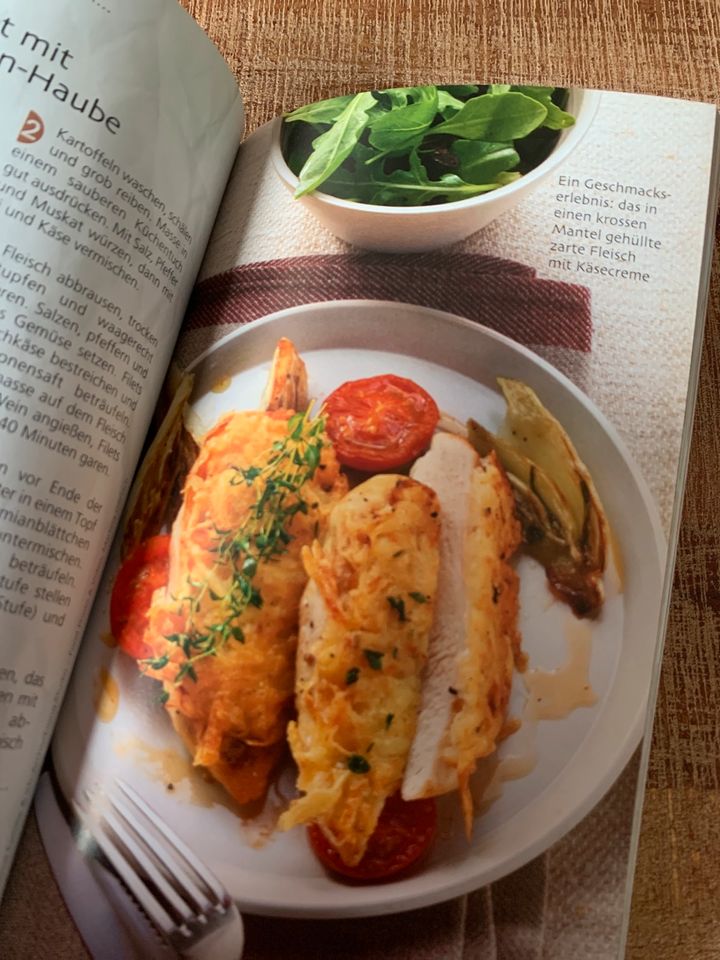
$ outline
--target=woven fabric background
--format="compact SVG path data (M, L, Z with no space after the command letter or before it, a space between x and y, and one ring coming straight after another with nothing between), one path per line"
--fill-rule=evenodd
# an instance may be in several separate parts
M572 4L542 0L260 0L182 0L210 35L236 73L246 106L248 132L285 109L351 90L424 82L459 81L485 78L606 88L720 102L720 4L715 0L578 0ZM631 960L703 960L720 956L720 908L718 904L720 849L720 750L718 694L720 686L720 553L719 546L720 476L720 263L716 257L686 498L643 817L627 954Z
M542 0L180 0L212 37L235 73L246 104L248 133L279 113L300 104L352 90L424 82L459 81L483 78L606 88L720 102L720 3L716 0L577 0L563 3ZM720 861L720 708L720 522L720 430L720 259L716 257L686 498L644 808L627 955L632 960L710 960L720 956L720 918L718 868ZM39 849L35 823L31 817L10 888L16 925L34 932L55 958L79 957L77 934L64 926L54 930L52 920L65 912ZM21 953L4 954L22 960L38 957L32 937L27 936ZM36 902L39 881L43 880L43 903Z

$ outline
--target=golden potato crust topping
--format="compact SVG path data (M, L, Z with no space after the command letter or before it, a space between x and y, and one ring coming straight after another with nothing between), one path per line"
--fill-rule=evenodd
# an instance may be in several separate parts
M362 857L386 798L399 789L415 729L423 668L435 604L438 566L439 510L436 494L423 484L398 475L376 475L352 490L332 511L327 535L302 551L309 581L301 602L296 697L298 720L289 725L288 735L293 755L299 767L298 787L305 793L280 820L283 828L315 819L348 865L355 865Z

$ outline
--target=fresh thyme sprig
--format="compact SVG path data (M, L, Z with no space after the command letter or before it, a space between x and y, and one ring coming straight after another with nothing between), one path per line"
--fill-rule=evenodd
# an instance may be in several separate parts
M255 487L257 495L242 526L236 530L215 529L217 541L213 549L220 563L228 563L232 568L231 582L225 594L215 594L206 583L188 582L190 587L199 590L196 594L182 598L189 605L189 623L186 632L165 636L167 641L182 649L185 659L180 665L174 682L177 687L186 677L196 681L195 663L209 656L213 656L229 641L244 642L244 634L238 620L249 607L261 608L263 601L261 594L253 582L259 566L286 552L292 539L289 528L295 514L308 512L308 504L301 492L305 483L312 479L320 462L325 425L323 417L311 418L308 411L294 414L288 421L286 437L273 443L263 466L235 467L229 485ZM194 622L206 590L212 601L225 604L228 613L221 622L198 628ZM169 654L143 661L152 669L162 669L170 662Z

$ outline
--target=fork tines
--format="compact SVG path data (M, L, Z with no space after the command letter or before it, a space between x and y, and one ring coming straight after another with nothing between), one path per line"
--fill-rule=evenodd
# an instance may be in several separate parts
M207 928L213 917L220 919L233 904L220 882L176 834L169 828L128 783L116 778L114 790L88 793L89 808L82 814L91 821L90 827L97 843L139 905L161 932L168 937L195 938L199 927Z

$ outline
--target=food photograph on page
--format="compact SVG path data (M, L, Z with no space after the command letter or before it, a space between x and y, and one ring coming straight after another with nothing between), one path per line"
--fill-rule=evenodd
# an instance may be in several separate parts
M642 215L638 183L654 180L670 195L680 167L637 150L645 129L687 124L672 101L612 94L536 86L466 84L401 88L340 96L293 110L244 141L228 185L52 745L53 789L70 803L85 833L110 861L102 795L122 793L118 809L139 808L150 839L166 830L199 861L243 914L326 922L462 902L477 920L463 941L484 959L523 945L529 958L615 957L622 932L638 763L657 646L695 322L695 287L669 275L663 207ZM122 918L129 910L96 857L90 870ZM652 172L629 178L627 157Z

